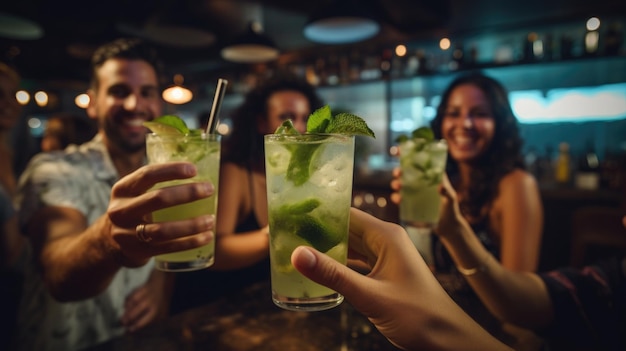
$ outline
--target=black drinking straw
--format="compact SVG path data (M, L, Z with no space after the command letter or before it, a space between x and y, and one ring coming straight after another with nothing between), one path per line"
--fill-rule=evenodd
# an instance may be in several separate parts
M219 77L216 90L210 114L208 121L206 132L207 134L211 134L215 133L217 125L218 116L222 103L222 102L228 81Z

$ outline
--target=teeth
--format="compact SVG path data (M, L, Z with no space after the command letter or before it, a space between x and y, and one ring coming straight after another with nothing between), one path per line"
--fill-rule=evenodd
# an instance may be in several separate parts
M454 138L455 143L456 143L462 146L472 144L474 140L472 139L474 138L460 136L460 137L458 136Z
M144 120L142 119L130 119L125 121L125 124L138 127L143 125Z

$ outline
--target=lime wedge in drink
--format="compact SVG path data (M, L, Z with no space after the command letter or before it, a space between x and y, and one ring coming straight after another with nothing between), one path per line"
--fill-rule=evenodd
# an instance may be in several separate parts
M317 219L312 216L307 214L307 215L271 215L271 227L277 227L288 228L288 230L305 241L318 250L322 252L326 252L338 244L341 240L341 236L336 234L331 231L322 223ZM284 259L288 262L287 258Z
M190 131L186 124L184 120L177 116L173 115L164 115L153 120L144 122L143 125L152 131L153 133L163 135L185 135L190 133Z
M324 225L317 219L309 215L305 215L303 216L295 217L295 221L297 228L297 235L309 242L314 247L321 252L326 252L338 244L341 240L341 236L334 234Z
M167 151L172 155L179 154L186 154L187 159L194 162L204 157L207 152L201 148L193 148L188 142L186 136L191 136L200 135L204 132L200 129L189 129L183 119L174 115L165 115L150 121L143 122L143 125L159 136L167 137L168 136L180 136L180 142L176 144L169 143L168 145L176 145Z
M271 226L279 226L285 228L294 233L299 237L305 240L310 244L321 252L325 252L338 244L341 240L341 236L336 235L317 219L308 214L321 205L321 200L314 198L310 198L297 203L282 206L275 211L270 216L270 221L273 222Z
M285 205L281 206L277 211L279 216L284 215L301 215L309 213L321 205L321 200L314 198L309 198L295 204Z

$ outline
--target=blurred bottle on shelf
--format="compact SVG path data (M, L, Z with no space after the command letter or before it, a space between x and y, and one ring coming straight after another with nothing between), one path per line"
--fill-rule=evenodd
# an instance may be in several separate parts
M349 82L358 82L361 78L361 71L363 66L361 56L358 50L352 50L349 57Z
M429 67L429 63L426 56L427 55L425 50L421 49L420 49L416 51L416 56L418 63L417 73L418 75L422 74L426 74L430 72L431 68Z
M618 190L622 188L624 183L624 175L626 175L626 163L623 154L607 151L604 158L600 163L600 181L601 187L612 190Z
M382 52L379 66L380 76L383 79L388 79L391 77L392 61L394 55L392 50L388 48L384 48Z
M369 53L365 58L363 68L360 73L360 81L367 81L379 79L381 78L380 61L381 63L380 57L377 55Z
M527 36L523 46L524 50L523 55L523 61L527 62L531 62L538 61L542 60L544 56L544 44L541 38L538 33L534 32L530 32Z
M552 61L554 58L555 44L552 33L549 33L545 35L543 46L543 54L544 60L548 61Z
M325 67L325 84L332 86L340 84L340 68L339 59L337 55L333 53L329 55Z
M555 167L555 181L560 185L565 185L569 184L570 180L571 172L571 167L570 148L569 144L565 142L561 142L559 145L559 152L556 160Z
M470 47L468 54L465 60L465 63L468 68L471 68L478 64L478 49L476 45L477 44L472 44Z
M560 58L563 59L568 59L573 57L573 53L574 47L573 39L568 35L562 35L560 39Z
M586 56L593 56L597 54L599 50L600 35L598 30L590 30L585 33L584 42L584 49L585 47L584 54Z
M308 64L305 69L305 73L306 81L310 84L314 86L319 86L321 82L320 77L317 72L315 66L311 64Z
M350 75L350 59L348 55L347 54L343 54L339 56L339 65L338 63L339 71L339 84L343 85L347 85L351 82Z
M553 147L549 144L545 146L545 150L544 154L537 157L535 161L535 165L534 169L536 173L535 175L538 181L541 185L548 186L553 184L555 179L554 174L553 151Z
M407 77L411 77L417 74L420 64L417 55L408 55L410 56L407 58L405 67L404 71L404 75Z
M465 56L463 44L459 42L457 42L453 50L452 55L452 60L450 63L450 71L454 71L466 68L465 67Z
M531 146L528 151L524 156L524 160L527 170L537 179L539 179L540 174L539 167L539 163L540 159L536 152L535 148Z
M614 22L609 25L607 30L604 36L604 54L610 56L619 55L623 40L622 28L620 22Z
M587 143L586 151L580 156L577 171L575 177L575 186L580 189L591 190L595 190L599 188L600 182L600 162L595 150L593 142L589 141Z
M389 61L391 62L390 77L393 79L403 78L405 70L406 66L406 53L404 56L400 56L396 54L397 55L393 55L392 59Z

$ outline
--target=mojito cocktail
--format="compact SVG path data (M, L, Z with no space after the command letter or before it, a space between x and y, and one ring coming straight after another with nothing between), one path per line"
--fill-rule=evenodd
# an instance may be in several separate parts
M400 165L402 173L401 179L402 183L401 191L400 218L404 225L420 228L431 228L435 226L439 219L440 196L438 191L438 187L442 181L445 170L448 150L446 140L430 140L419 138L409 138L399 144L400 152Z
M342 295L326 287L318 284L301 275L291 264L291 254L296 247L302 245L311 246L344 264L347 260L349 218L352 190L354 155L354 136L338 134L307 134L297 135L274 134L265 136L265 158L270 231L270 251L272 294L273 301L277 306L290 310L314 311L328 309L338 305L344 300Z
M181 184L200 181L210 181L214 186L216 190L215 194L211 197L171 207L153 212L152 219L156 222L181 220L208 214L216 214L217 208L220 155L220 136L213 134L185 135L160 135L152 133L147 135L147 154L149 163L155 164L179 161L193 162L197 168L197 175L193 178L163 182L156 185L153 189L161 188ZM164 271L189 271L201 269L211 266L214 261L214 252L215 242L213 239L209 244L194 249L159 255L155 257L157 268Z

